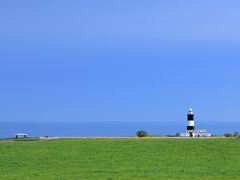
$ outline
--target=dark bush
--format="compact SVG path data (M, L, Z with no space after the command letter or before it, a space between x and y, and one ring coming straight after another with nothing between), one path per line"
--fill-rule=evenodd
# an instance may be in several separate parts
M227 137L233 137L233 134L229 133L225 133L224 136Z
M144 137L148 136L148 133L147 132L143 130L140 130L136 132L136 135L139 137Z
M234 132L233 135L233 137L238 137L239 136L239 132Z

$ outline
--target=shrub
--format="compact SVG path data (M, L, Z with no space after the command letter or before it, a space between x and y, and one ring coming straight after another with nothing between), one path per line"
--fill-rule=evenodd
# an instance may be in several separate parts
M148 136L148 133L147 132L143 130L140 130L136 132L136 135L139 137L144 137Z
M224 136L227 137L233 137L233 134L229 133L225 133Z
M233 137L238 137L239 136L239 132L234 132L233 135Z

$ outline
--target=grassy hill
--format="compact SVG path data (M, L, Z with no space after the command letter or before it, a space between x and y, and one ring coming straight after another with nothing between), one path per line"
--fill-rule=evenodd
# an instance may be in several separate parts
M173 139L169 138L143 139L132 138L126 139L96 139L64 139L44 141L26 142L0 142L0 179L95 179L177 179L240 179L240 139L223 139Z

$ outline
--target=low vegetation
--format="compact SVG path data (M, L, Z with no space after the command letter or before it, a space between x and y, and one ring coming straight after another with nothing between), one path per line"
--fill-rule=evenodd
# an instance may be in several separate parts
M239 136L239 132L234 132L233 135L233 137L238 137Z
M239 164L240 160L240 140L233 138L192 139L188 138L180 139L182 138L126 138L124 139L98 138L88 139L63 139L43 141L21 142L0 142L0 179L35 179L85 179L141 179L240 179L240 168Z
M140 130L136 132L137 137L147 137L148 135L148 133L147 132L143 130Z
M233 134L231 133L225 133L224 136L227 137L233 137Z
M227 137L232 137L239 138L240 136L239 132L236 132L232 133L225 133L224 136Z

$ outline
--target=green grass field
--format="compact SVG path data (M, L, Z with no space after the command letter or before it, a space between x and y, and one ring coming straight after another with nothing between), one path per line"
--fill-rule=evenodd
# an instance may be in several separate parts
M130 138L128 139L64 139L44 141L26 142L0 142L0 179L109 179L202 179L240 179L240 140L231 138L227 139L223 138L215 139L180 139L168 138L144 139Z

